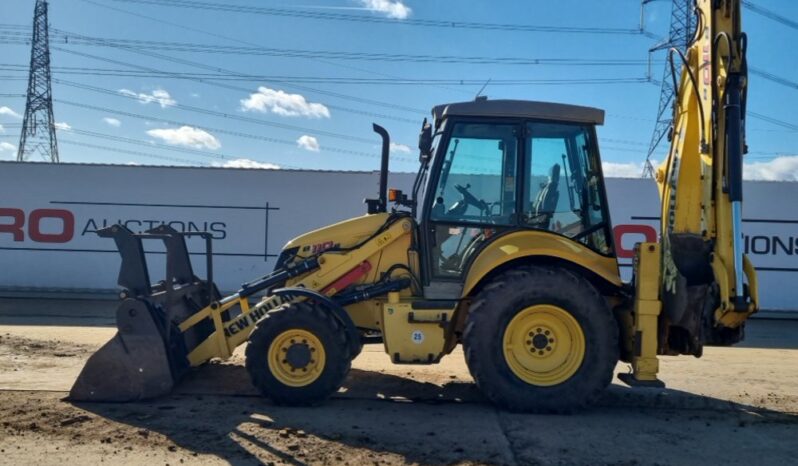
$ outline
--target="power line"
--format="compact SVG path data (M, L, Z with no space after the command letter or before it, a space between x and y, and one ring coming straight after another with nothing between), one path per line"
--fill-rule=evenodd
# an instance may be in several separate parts
M119 143L135 145L195 155L218 160L233 161L245 158L260 163L278 165L274 163L249 156L236 156L215 152L208 152L197 149L178 147L143 140L79 129L73 127L68 130L69 134L78 135L107 140ZM81 145L97 149L168 160L188 164L206 164L200 161L163 156L105 146L98 146L76 141L69 141L68 144ZM277 143L283 144L296 145L295 141L288 141L242 133L211 128L203 128L209 131ZM108 109L59 100L59 103L103 111L110 113L120 113L128 116L156 121L169 121L123 112L118 112ZM342 149L322 147L325 152L339 152L348 154L373 158L379 157L379 155ZM409 158L392 156L393 161L416 162ZM279 163L280 168L301 169L301 167ZM20 126L19 124L4 125L8 127Z
M108 5L91 0L80 0L86 3L123 14L140 18L175 28L205 35L248 46L262 46L262 44L251 42L209 31L205 29L196 28L170 21ZM378 72L350 65L318 59L312 59L317 63L322 63L336 67L343 68L380 76L397 78L398 76L382 72ZM455 89L439 86L434 87L472 94L470 92L459 89ZM326 95L331 95L335 93L330 93ZM422 113L427 113L423 110Z
M285 88L290 88L328 96L370 105L384 107L417 114L428 114L427 111L393 103L335 92L327 91L300 85L291 85L283 84ZM240 75L241 73L217 67L209 66L205 64L161 54L139 50L134 47L130 47L115 45L110 45L111 47L120 48L129 52L174 63L205 69L211 71L233 75ZM153 70L153 69L106 59L105 61L120 63L124 66L129 66ZM86 37L78 34L72 33L67 31L57 30L59 32L69 34L74 37ZM68 51L68 53L78 54L78 52L72 51ZM345 106L338 109L344 110ZM65 52L65 49L58 49ZM248 93L252 90L246 90ZM87 56L90 54L83 54ZM100 57L93 57L97 59Z
M618 147L611 146L605 145L603 145L599 148L603 151L606 150L610 151L623 152L628 152L641 154L645 152L645 149L637 149Z
M778 119L748 110L747 114L752 117L769 123L789 129L793 131L798 131L798 125L794 124Z
M237 73L221 68L209 67L203 64L152 53L140 51L126 47L120 47L124 50L145 55L180 64L204 68L235 76ZM413 124L418 123L414 120L395 116L355 109L337 105L326 104L327 107L336 110L368 116L371 118L381 118ZM138 69L153 73L163 73L163 71L149 67L142 66L85 53L63 49L59 47L52 47L55 49L63 52ZM201 78L193 77L186 77L188 79L208 85L250 94L254 90L246 88L224 84ZM374 105L381 105L391 107L399 110L410 111L418 114L418 110L395 104L354 97L350 100L356 100ZM294 84L288 84L283 87L301 88L305 87ZM305 88L309 90L314 90L311 88Z
M227 113L183 104L176 103L170 106L170 107L186 111L203 114L260 125L278 128L303 133L335 138L349 141L369 144L373 144L374 140L344 134L275 122L268 121L240 115ZM138 97L122 94L118 92L93 86L53 78L53 82L64 85L132 100L139 100Z
M619 58L607 59L585 58L547 58L476 56L430 55L324 50L292 49L268 47L234 47L209 44L109 38L82 36L76 39L65 32L59 32L56 36L69 41L68 45L109 46L118 45L150 50L161 50L200 53L234 55L266 55L274 57L303 58L319 58L345 60L390 61L425 63L459 63L485 65L539 65L562 66L629 66L646 65L651 62L646 59L627 59ZM5 36L0 32L0 36L10 42L23 40L15 36Z
M356 142L364 142L371 143L371 141L351 136L319 131L308 128L286 125L245 117L238 115L232 115L220 112L177 104L176 107L191 111L202 113L209 113L221 117L237 119L252 123L278 127L286 129L320 135L321 134L328 136L352 140L353 137ZM748 111L748 114L753 118L768 122L788 129L792 131L798 131L798 125L793 124L782 120L755 112ZM132 96L126 96L114 91L62 80L54 79L57 83L112 95L134 99L137 98ZM647 119L617 115L611 115L617 118L637 119L646 121Z
M214 134L223 134L241 138L292 146L296 147L296 141L281 139L238 131L234 131L202 125L198 126L187 122L150 116L103 107L82 103L65 100L55 99L56 103L99 112L106 113L138 119L146 121L153 121L178 126L192 126ZM333 147L322 145L322 150L328 152L339 153L358 156L375 158L380 156L375 153L369 153ZM392 156L392 160L405 162L416 163L416 160L409 158Z
M643 146L647 146L648 144L644 142L624 139L604 138L600 138L601 142L602 141L613 143L626 145Z
M335 58L389 61L400 61L458 63L477 65L484 64L530 65L539 66L600 66L604 67L623 66L634 66L648 64L649 60L623 59L552 58L441 56L374 54L364 53L362 59L358 53L352 52L350 57L345 57L350 52L299 51L295 54L288 49L274 49L287 52L271 54L267 51L262 52L273 56L311 58L316 52L321 56L329 54L341 54ZM342 77L338 78L320 77L309 78L304 77L245 74L234 76L227 74L216 74L184 73L163 71L152 75L162 77L173 77L184 79L205 78L219 80L270 80L283 83L292 81L303 82L361 83L371 84L368 79ZM98 39L94 39L90 42L81 43L73 40L69 45L94 45L107 46L113 44L157 50L172 50L194 52L203 52L203 50L191 48L149 46L138 43L147 41L104 39L108 44L99 43ZM485 81L485 79L429 79L423 80L403 78L391 78L389 79L370 79L375 83L419 84L426 85L430 83L466 84L471 85ZM63 73L76 74L81 70L95 72L100 75L140 77L149 75L122 70L72 67L52 67L53 70L59 70ZM749 73L790 88L798 90L798 83L762 69L749 66ZM501 85L506 84L515 85L534 80L510 80L492 79L491 84ZM220 46L209 53L236 54L237 50ZM12 41L0 39L0 44L28 44L24 41ZM21 69L24 65L2 64L9 70Z
M742 0L742 4L751 11L765 17L789 27L793 29L798 29L798 23L790 19L776 13L772 11L762 7L755 4L749 0Z
M391 18L330 12L311 11L283 8L246 6L184 0L159 1L153 0L114 0L120 2L152 5L162 7L173 7L225 12L287 17L368 23L402 25L451 29L471 29L501 31L530 32L603 34L651 36L640 28L615 28L593 27L551 26L521 24L419 19L404 19L400 21Z
M116 142L147 147L153 147L164 150L202 156L203 157L219 160L228 160L228 161L240 159L245 157L229 155L217 152L207 152L202 150L196 149L172 146L155 142L130 138L74 128L70 128L69 132L79 135L108 140ZM272 163L250 157L246 158L262 163ZM289 167L293 169L298 167Z
M163 77L175 77L174 73L134 64L98 56L70 50L63 49L59 47L53 47L54 50L116 64L132 68L136 68L142 70L146 73L153 73L153 76L157 75ZM231 71L228 77L226 73L216 78L205 78L193 76L187 76L182 79L186 79L212 86L249 94L253 93L252 89L235 86L218 82L213 82L219 79L231 79L236 76L244 80L251 80ZM351 113L367 116L373 118L379 118L386 119L408 123L417 124L416 120L351 108L337 105L325 104L330 109ZM177 59L172 60L177 63L184 61L193 66L205 66L193 62ZM150 55L145 52L137 51L124 47L125 50ZM166 59L170 58L157 54L156 58ZM282 86L287 88L299 86L290 84ZM215 69L210 67L211 70L226 71L220 68ZM146 74L142 75L129 74L132 76L147 76ZM394 104L383 103L384 105L389 106Z
M762 77L766 79L777 83L790 88L794 89L798 89L798 82L787 79L776 75L758 68L750 67L749 66L748 70L750 74Z
M794 150L789 150L787 151L760 151L750 152L744 155L746 159L771 159L779 157L794 157L798 156L798 151Z
M185 159L135 151L100 145L93 144L65 139L61 138L59 142L65 144L100 150L107 152L119 153L124 154L163 160L180 163L191 166L192 165L209 165L205 162Z
M377 78L331 77L263 75L243 75L231 76L224 74L196 73L188 73L169 71L142 71L81 67L53 67L54 74L63 75L107 76L120 77L143 77L165 79L229 81L268 81L274 83L316 83L350 85L395 85L400 86L439 83L450 85L475 85L486 80L478 78L461 79L455 78L415 78L398 80ZM490 81L492 85L501 86L551 85L638 84L649 83L646 77L613 77L612 78L536 79L498 79ZM414 124L418 121L351 109L346 110L378 118L393 119ZM0 64L0 70L17 71L16 65L8 65ZM253 90L242 88L231 88L250 94ZM324 104L330 108L341 110L341 107Z
M783 129L781 130L775 129L753 128L746 128L746 132L758 132L775 133L779 133L792 136L798 136L798 131L792 130Z

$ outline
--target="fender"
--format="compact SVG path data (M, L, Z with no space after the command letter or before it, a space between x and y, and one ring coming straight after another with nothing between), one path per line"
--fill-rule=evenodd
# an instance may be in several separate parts
M326 308L330 313L346 330L352 354L358 354L362 346L360 335L352 319L342 306L329 297L322 294L316 291L300 287L278 288L270 292L269 295L277 295L292 301L297 296L305 297L309 300L314 301Z
M515 232L500 236L481 250L469 268L463 288L463 296L468 296L477 284L492 271L508 262L527 257L551 257L561 259L577 265L595 273L613 285L620 287L622 283L616 258L600 255L587 247L563 236L548 232L531 230Z

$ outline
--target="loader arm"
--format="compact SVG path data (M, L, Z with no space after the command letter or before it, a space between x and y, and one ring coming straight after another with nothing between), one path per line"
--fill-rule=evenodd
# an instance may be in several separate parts
M633 362L634 382L656 382L656 354L692 354L699 357L705 344L732 344L742 339L744 321L758 309L757 279L754 269L743 250L742 221L742 157L745 150L745 113L747 80L746 37L741 28L741 4L739 0L696 0L697 26L693 42L684 55L678 49L671 49L668 56L675 82L677 70L682 69L675 100L671 143L668 156L655 173L661 199L661 235L659 243L643 243L638 247L635 259L635 336L637 348Z
M250 307L248 300L250 294L246 288L217 302L212 303L180 324L180 331L185 332L206 319L211 319L214 323L215 330L208 338L187 355L191 366L198 366L215 357L228 358L234 349L246 341L255 323L267 312L285 303L309 298L307 294L295 293L273 293L255 305ZM340 282L349 274L366 273L371 267L368 259L395 241L412 233L412 224L410 218L396 220L382 232L367 241L359 247L348 251L328 251L314 259L314 267L305 274L298 277L299 281L291 285L294 288L307 290L323 296L332 296L346 286ZM239 316L227 322L222 322L221 314L235 307L239 307L242 312Z

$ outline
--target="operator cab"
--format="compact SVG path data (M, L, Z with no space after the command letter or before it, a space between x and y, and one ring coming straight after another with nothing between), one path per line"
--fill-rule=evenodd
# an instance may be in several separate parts
M422 131L420 142L423 164L431 168L426 178L419 219L421 243L427 263L423 265L426 296L433 299L452 299L459 296L468 268L482 246L501 235L520 230L538 230L562 236L581 243L601 255L613 256L611 230L595 129L596 125L603 124L604 112L594 108L531 101L478 99L474 101L436 106L433 110L434 126ZM422 167L414 191L421 187L424 171Z

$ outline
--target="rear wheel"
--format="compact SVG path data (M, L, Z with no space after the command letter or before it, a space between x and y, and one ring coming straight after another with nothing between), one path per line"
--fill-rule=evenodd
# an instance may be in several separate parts
M582 407L595 400L611 381L613 370L618 359L618 340L617 327L605 300L586 279L559 267L529 266L502 274L490 283L476 296L470 309L463 338L463 343L468 367L477 384L488 398L504 408L516 411L547 412L568 412Z
M246 366L253 383L264 395L281 404L298 405L314 404L326 398L340 387L350 368L351 358L345 330L339 322L321 307L307 302L286 304L266 314L251 333L246 351Z

